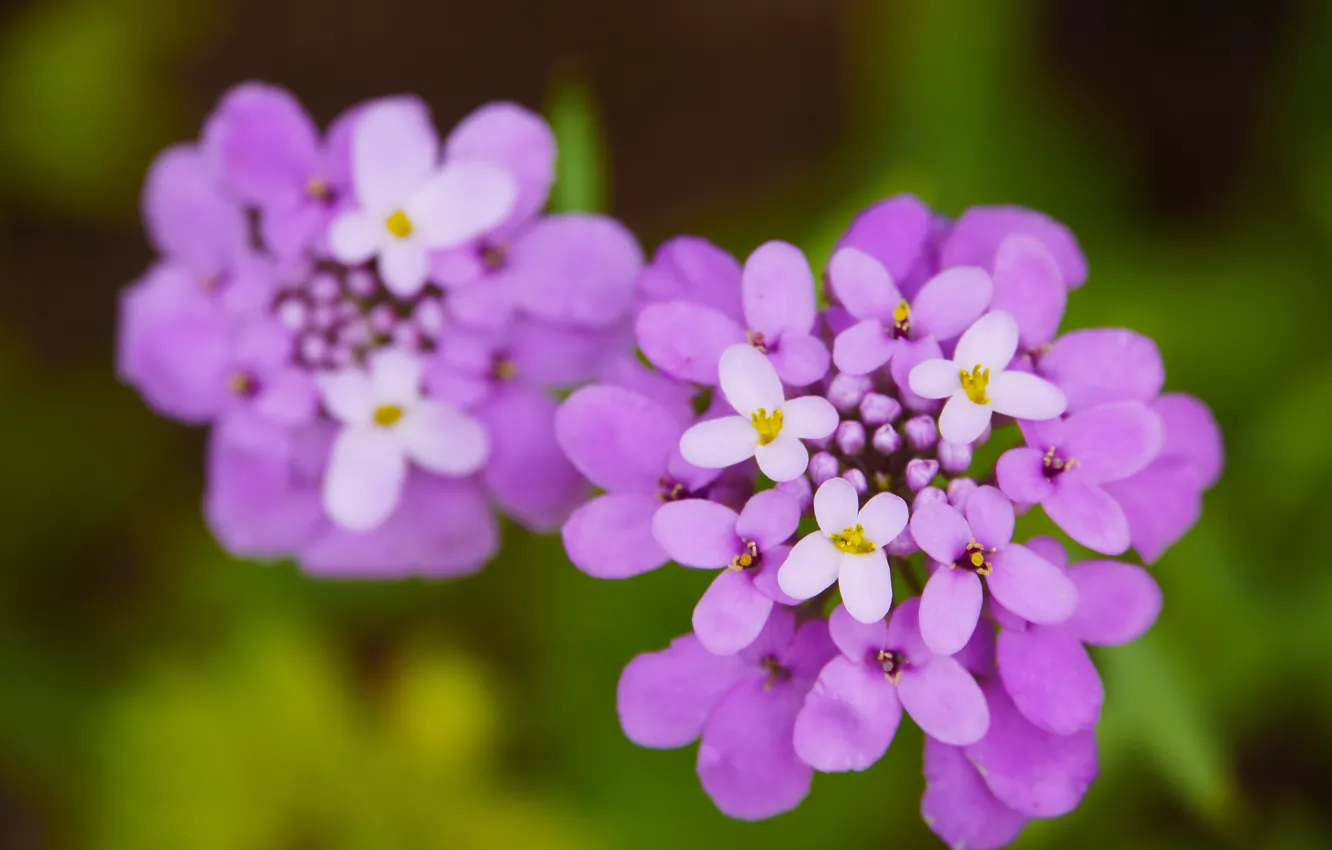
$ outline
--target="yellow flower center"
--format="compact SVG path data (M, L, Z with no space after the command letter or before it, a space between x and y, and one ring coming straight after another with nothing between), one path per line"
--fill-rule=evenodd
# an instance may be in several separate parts
M387 228L391 234L398 238L403 239L407 238L413 231L413 226L411 221L402 210L398 210L389 216L386 222Z
M731 569L739 571L747 569L753 566L756 562L758 558L758 551L756 543L752 541L744 540L744 550L738 555L734 557L728 566Z
M971 401L977 404L989 404L990 401L986 393L990 376L990 369L983 368L981 364L976 364L974 368L970 373L965 370L960 370L960 378L962 386Z
M886 679L896 685L900 679L905 660L901 653L891 650L881 649L877 651L876 659L881 665Z
M766 344L766 339L764 333L760 331L746 330L747 341L757 350L761 353L768 353L769 350Z
M963 557L960 562L954 564L954 566L960 564L974 570L978 575L987 576L992 572L992 564L987 560L984 549L973 537L967 545Z
M783 412L779 409L774 411L770 416L765 409L760 408L751 415L751 422L759 436L759 445L768 445L776 439L782 429L783 421Z
M909 333L911 326L910 320L911 312L909 303L903 298L893 312L894 327L901 335L905 335Z
M829 536L833 543L840 551L851 554L867 554L875 551L875 544L864 537L863 524L858 524L853 527L848 527L839 534L835 533Z
M517 368L513 361L504 357L499 357L494 362L492 371L495 378L501 380L510 380L517 376Z
M374 423L381 427L390 427L399 421L403 417L404 413L402 406L389 404L379 406L374 412L373 417Z
M256 389L256 385L252 377L247 373L243 371L237 371L230 376L228 380L228 387L232 393L238 396L247 396L253 393Z
M330 196L330 190L328 184L321 177L311 177L306 184L306 192L309 197L319 200L327 200Z

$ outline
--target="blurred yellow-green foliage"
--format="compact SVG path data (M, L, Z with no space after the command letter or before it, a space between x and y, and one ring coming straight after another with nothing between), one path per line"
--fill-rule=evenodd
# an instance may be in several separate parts
M30 0L0 5L0 848L666 848L938 846L918 818L920 733L904 730L885 760L862 776L822 776L799 811L759 825L727 821L697 788L691 751L642 751L622 739L614 712L614 682L626 660L685 631L704 576L672 569L618 584L581 577L561 556L558 542L507 529L504 553L482 576L455 582L319 583L290 566L234 562L216 549L199 517L200 435L153 417L111 371L115 294L150 258L137 219L136 188L155 149L193 133L224 87L253 76L292 86L321 120L366 95L415 89L431 100L443 127L483 100L510 97L546 107L564 146L556 204L569 209L609 206L652 244L677 231L704 232L741 254L768 237L796 240L820 261L856 209L884 195L913 190L949 214L975 203L1013 202L1043 208L1077 230L1092 266L1091 282L1071 299L1067 326L1130 324L1160 341L1172 389L1192 391L1213 405L1227 437L1228 469L1199 526L1153 569L1167 596L1162 620L1143 642L1097 654L1109 693L1100 734L1103 773L1077 814L1030 826L1019 847L1318 848L1332 846L1332 553L1325 539L1332 524L1332 354L1326 346L1332 230L1332 3L1173 0L931 0L925 3L809 0L677 0L619 6L587 0L366 4L364 0L174 3L157 0Z

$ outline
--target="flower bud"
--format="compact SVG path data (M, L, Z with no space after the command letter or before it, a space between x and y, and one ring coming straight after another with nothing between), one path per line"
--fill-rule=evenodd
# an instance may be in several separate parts
M307 323L309 316L309 308L306 302L299 298L288 297L282 300L277 307L277 315L282 324L289 329L295 331L302 329Z
M832 478L837 477L840 471L840 466L835 457L826 452L819 452L811 456L808 467L808 474L814 486L818 487Z
M907 463L905 471L905 479L908 488L913 491L917 491L929 486L939 471L939 464L937 460L916 458Z
M840 423L837 428L835 435L836 444L842 453L847 456L853 456L863 452L866 442L866 435L864 427L859 421L848 420Z
M970 466L972 459L972 450L970 444L960 444L941 440L937 446L936 453L943 471L950 474L956 474L964 472Z
M888 555L904 557L915 553L919 549L911 534L908 526L894 539L884 546L884 550Z
M838 373L831 381L827 395L830 402L840 411L845 412L854 409L862 400L872 387L872 380L867 376L855 376L844 373Z
M397 317L392 307L386 304L379 304L370 311L369 321L372 331L377 334L386 334L391 332L397 323Z
M901 436L891 424L884 424L877 428L872 438L872 443L875 450L884 455L892 455L901 449L902 443Z
M812 505L812 486L809 478L804 475L793 480L776 484L776 489L780 490L793 497L799 506L802 513L811 509Z
M969 496L977 490L979 485L972 478L958 478L949 482L947 489L948 501L955 508L960 511L964 510Z
M339 281L331 275L326 273L321 273L315 275L308 285L308 291L313 299L317 302L331 302L338 298L341 288Z
M862 421L867 425L875 426L893 422L902 414L902 406L897 400L889 396L878 393L870 392L861 400L859 409Z
M904 431L907 443L913 450L922 451L930 449L938 442L939 437L936 423L933 417L926 414L922 414L911 418L904 424Z
M867 478L861 470L853 468L847 470L842 474L842 478L852 484L858 494L863 495L867 493L869 489Z
M931 503L947 504L948 500L945 492L937 487L929 486L920 490L917 494L912 503L912 508L913 512L918 510L925 505Z
M377 287L377 283L374 277L368 270L361 268L353 268L346 274L346 286L353 295L364 297L369 296L374 293Z

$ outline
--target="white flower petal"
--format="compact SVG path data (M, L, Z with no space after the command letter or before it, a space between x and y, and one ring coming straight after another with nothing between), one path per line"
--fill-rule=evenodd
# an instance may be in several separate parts
M680 446L681 453L686 461L701 468L725 468L753 457L758 446L758 435L749 418L741 416L729 416L701 422L688 429L681 437Z
M814 532L799 541L792 549L779 569L778 584L782 591L793 598L802 600L814 597L830 586L837 578L843 553L822 533Z
M400 207L427 179L438 162L438 138L423 103L402 97L368 106L357 119L352 141L352 172L356 195L363 208L373 214L387 216Z
M935 358L919 363L910 371L908 381L911 391L917 395L929 399L946 398L958 391L961 387L959 368L953 361Z
M318 383L324 406L331 416L349 425L367 425L371 422L375 405L374 394L369 376L361 370L349 369L339 372L320 376Z
M844 606L854 619L867 624L882 620L887 615L892 603L893 593L889 563L882 549L865 554L844 554L839 567L839 588Z
M325 509L334 522L351 531L367 531L376 527L391 515L397 503L407 470L406 459L392 435L386 429L364 426L345 428L335 440L324 480L323 501Z
M903 499L893 493L880 493L869 500L858 514L857 522L865 528L865 537L878 546L885 546L893 540L905 529L909 519L909 508Z
M729 347L723 352L719 362L719 382L726 399L738 414L747 417L762 408L770 414L782 406L785 399L780 379L775 369L766 357L751 345L740 343Z
M469 475L483 467L488 458L490 449L489 435L479 421L447 404L431 400L424 400L408 413L392 430L409 457L420 466L442 475L459 477Z
M826 534L840 533L857 523L859 510L859 497L851 483L841 478L833 478L824 482L815 493L813 504L815 517L821 530Z
M992 405L980 405L973 402L967 397L965 391L959 390L946 402L939 419L939 430L943 439L952 443L971 443L978 438L989 424L993 410Z
M769 443L756 446L755 456L760 470L768 477L776 482L792 481L801 476L807 468L809 456L808 450L798 438L784 431Z
M432 247L443 248L459 245L481 235L502 222L512 209L518 194L517 183L509 172L495 163L478 161L447 164L432 176L413 194L406 207L406 213L421 233L423 240Z
M969 371L979 364L996 372L1005 368L1011 361L1017 349L1019 334L1017 322L1012 315L1004 311L994 311L983 316L962 334L955 351L954 361L958 366Z
M334 257L343 263L352 264L359 264L367 261L376 254L388 234L385 222L381 217L362 210L354 210L342 214L332 222L329 232L329 247Z
M375 404L395 404L405 407L413 407L420 397L420 387L423 371L423 364L419 356L394 348L385 348L373 355L369 363L370 379Z
M404 239L392 237L381 246L379 256L379 271L387 288L394 294L404 299L413 297L419 293L426 283L429 265L428 248L421 239L414 236Z
M832 434L839 422L839 415L831 403L822 396L804 396L785 401L781 408L783 415L782 434L787 434L800 439L822 439Z
M987 389L987 393L996 412L1018 418L1032 420L1047 420L1060 416L1068 404L1062 391L1053 384L1033 374L1014 371L1006 371L992 376Z

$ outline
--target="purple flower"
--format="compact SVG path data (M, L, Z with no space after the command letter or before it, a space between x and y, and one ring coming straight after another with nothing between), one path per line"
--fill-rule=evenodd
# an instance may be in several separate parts
M793 736L797 756L819 771L832 772L866 769L881 758L893 739L903 708L927 734L957 745L973 744L984 736L988 727L988 709L979 685L955 658L932 654L919 635L918 598L900 604L889 621L860 622L839 606L829 620L830 635L842 654L824 666L797 719Z
M482 468L490 452L490 436L476 419L450 405L424 397L421 391L421 363L416 357L391 349L376 354L366 371L355 369L332 374L320 381L326 409L345 426L334 442L324 485L324 506L334 521L351 531L369 531L386 519L397 504L410 461L427 470L452 477L467 476Z
M1036 361L1037 373L1060 388L1067 400L1067 412L1071 413L1101 404L1122 401L1136 401L1149 404L1159 395L1164 382L1164 368L1159 351L1152 340L1131 330L1114 328L1099 328L1071 332L1060 337Z
M1134 641L1149 629L1159 613L1163 599L1158 585L1142 567L1109 560L1097 560L1074 564L1065 571L1078 590L1078 604L1072 617L1062 623L1050 625L1032 624L1005 610L995 609L1001 626L996 643L998 672L1005 689L1021 714L1031 723L1053 734L1066 735L1091 729L1099 719L1104 694L1100 677L1082 644L1118 645ZM1034 538L1028 545L1062 570L1067 558L1061 545L1051 538Z
M860 508L857 490L844 479L834 478L823 483L815 493L813 508L820 529L806 536L795 545L777 575L783 592L797 599L810 599L837 582L847 611L860 622L869 623L883 619L891 606L893 592L889 564L883 548L897 537L907 525L909 508L900 497L891 493L879 493Z
M1057 417L1065 410L1066 402L1063 394L1056 386L1029 373L1006 369L1016 352L1019 335L1017 321L1006 312L992 312L975 322L959 340L952 360L934 359L916 365L910 372L911 391L925 398L948 398L939 420L939 432L946 441L957 443L971 443L980 437L995 412L1024 419L1041 420Z
M1006 238L999 246L993 265L993 297L990 303L990 310L1007 312L1014 316L1019 328L1019 350L1024 353L1038 352L1055 336L1066 306L1068 291L1057 261L1041 241L1031 236L1019 234Z
M672 560L686 567L722 569L700 600L693 613L694 634L707 651L722 655L735 653L755 641L769 617L774 601L789 604L798 602L778 589L776 577L789 549L783 545L795 531L800 517L800 506L790 495L775 489L753 495L739 514L720 503L699 499L685 499L664 504L654 514L652 528L655 539Z
M961 649L972 636L980 615L983 599L980 576L986 576L988 589L1006 608L1035 623L1056 623L1070 618L1077 604L1077 589L1064 573L1025 546L1011 542L1015 521L1012 505L998 489L989 486L979 488L967 498L965 515L945 502L932 501L917 506L911 519L911 534L918 546L938 564L927 583L922 596L920 617L922 634L926 644L939 655L952 655Z
M1085 409L1063 418L1038 422L1020 421L1028 447L1012 449L1001 457L995 469L999 483L1005 494L1015 501L1041 504L1050 518L1074 540L1095 551L1113 555L1126 551L1131 543L1128 520L1118 502L1101 485L1126 479L1141 471L1158 455L1166 435L1160 416L1141 402L1117 402Z
M797 758L792 742L793 729L804 700L821 668L838 651L829 638L827 622L813 620L798 627L792 611L775 607L759 638L738 654L721 656L707 652L692 634L675 639L667 650L639 655L624 670L617 689L618 712L625 734L640 746L675 749L701 737L696 767L704 790L724 814L746 820L764 819L796 807L809 791L813 770Z
M927 281L910 301L902 296L886 269L870 255L853 248L843 248L834 255L829 265L829 278L833 291L850 315L861 321L836 336L833 358L838 369L851 374L868 374L888 362L899 346L930 337L941 342L955 338L975 322L991 302L992 286L990 277L984 270L973 267L959 267L946 270Z
M607 491L576 510L563 527L564 544L571 561L587 574L603 578L623 578L656 569L670 558L653 536L653 517L666 502L703 495L703 490L718 474L691 466L680 457L678 449L683 429L679 421L657 402L633 391L611 386L591 386L578 390L563 403L555 418L555 438L573 464L591 483Z
M935 248L936 220L928 206L912 195L898 195L870 206L857 215L836 245L834 254L848 248L867 254L881 265L903 295L909 298L917 293L925 281L937 273L939 266Z
M798 387L814 383L826 374L830 358L825 344L812 334L817 314L814 276L802 252L788 243L773 241L758 247L746 261L741 278L741 290L744 326L731 315L692 300L675 300L646 305L637 318L637 337L644 354L659 368L682 379L711 386L718 379L718 361L724 351L735 344L747 343L767 356L785 384Z
M497 164L481 161L462 161L438 165L439 142L426 114L415 104L396 100L367 107L358 119L351 141L352 182L358 207L340 215L333 223L328 237L333 254L341 261L357 265L377 256L383 281L393 294L408 298L420 291L429 273L429 256L432 251L460 245L496 226L508 216L517 200L518 186L513 176Z
M641 273L637 286L640 310L653 303L680 301L706 306L738 322L744 322L742 298L742 267L731 254L703 238L695 236L679 236L661 243L651 262Z
M1027 817L1006 806L991 792L980 772L968 758L963 748L949 745L926 736L924 753L924 769L926 788L921 800L921 815L926 823L949 847L961 850L998 850L1014 841L1026 825Z
M728 467L754 457L760 469L775 482L789 481L803 474L808 464L808 451L801 440L826 438L832 434L838 423L837 411L824 397L806 396L786 400L780 379L770 360L747 343L730 346L722 355L718 369L721 387L727 401L737 414L704 421L687 430L680 440L680 450L686 460L699 467L717 469Z
M1034 238L1042 244L1056 261L1064 281L1070 289L1081 286L1087 278L1087 263L1073 234L1068 228L1040 212L1015 206L977 206L969 209L953 223L940 248L941 260L945 267L968 265L980 266L989 270L994 269L1001 246L1016 233Z

